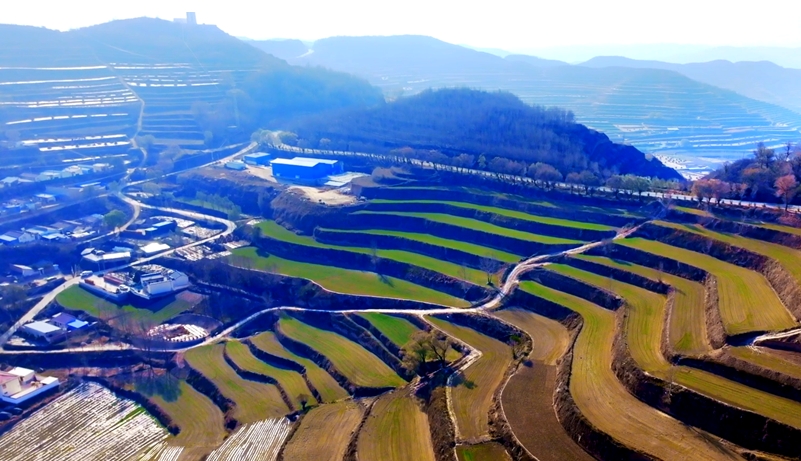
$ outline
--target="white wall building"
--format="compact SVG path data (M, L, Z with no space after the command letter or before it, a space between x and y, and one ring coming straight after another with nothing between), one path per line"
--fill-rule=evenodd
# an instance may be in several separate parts
M58 387L59 383L58 379L54 377L37 376L34 371L26 368L17 367L7 371L0 371L0 400L12 404L16 405L26 401L50 389Z

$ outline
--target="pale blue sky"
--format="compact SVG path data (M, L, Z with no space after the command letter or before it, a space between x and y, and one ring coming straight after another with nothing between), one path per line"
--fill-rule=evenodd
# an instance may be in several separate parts
M417 0L395 1L367 0L133 0L127 1L28 0L24 1L4 1L0 22L40 26L63 30L86 26L115 19L148 16L169 19L183 15L185 11L197 11L199 22L217 25L230 34L258 39L275 38L297 38L309 40L338 35L380 35L413 34L429 35L453 43L512 50L579 45L672 43L683 44L749 46L801 46L801 1L797 0L521 0Z

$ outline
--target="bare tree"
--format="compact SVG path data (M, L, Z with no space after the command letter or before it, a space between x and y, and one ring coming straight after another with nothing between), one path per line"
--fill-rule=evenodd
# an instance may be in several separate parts
M495 258L493 253L489 253L479 260L479 265L481 269L485 274L487 278L487 285L493 286L493 277L495 273L499 270L500 266L499 262Z

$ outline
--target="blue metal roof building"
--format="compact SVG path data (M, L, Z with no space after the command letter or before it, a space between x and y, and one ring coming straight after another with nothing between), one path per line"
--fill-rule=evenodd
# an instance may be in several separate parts
M330 160L311 158L297 157L292 159L276 159L271 162L273 175L276 178L292 181L307 182L317 182L331 175L340 174L345 170L342 162L337 160Z
M243 156L243 161L247 164L264 166L270 164L271 155L267 153L258 152L260 153L247 154Z

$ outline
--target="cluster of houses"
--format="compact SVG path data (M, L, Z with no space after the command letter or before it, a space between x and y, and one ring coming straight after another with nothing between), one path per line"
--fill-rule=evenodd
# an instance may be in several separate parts
M50 242L78 241L86 239L95 235L102 226L104 217L100 214L93 214L74 220L69 220L61 221L48 225L39 225L6 232L0 236L0 245L16 245L29 243L37 241Z
M69 186L48 186L45 193L39 193L23 198L16 198L0 203L0 216L4 216L30 212L50 206L54 205L64 200L76 199L82 197L85 192L99 192L105 189L105 185L98 181L89 183Z
M37 173L23 173L18 176L11 176L0 179L0 187L13 187L26 184L49 181L102 172L106 171L112 167L107 163L97 163L90 165L79 164L69 166L61 170L48 170Z
M0 371L0 400L6 404L15 405L21 404L51 389L59 387L59 380L54 377L49 377L37 375L33 370L20 367L16 367L6 371Z
M40 321L33 321L22 326L21 332L29 337L52 344L65 340L68 336L77 332L81 332L90 324L67 313L61 312L46 320Z

